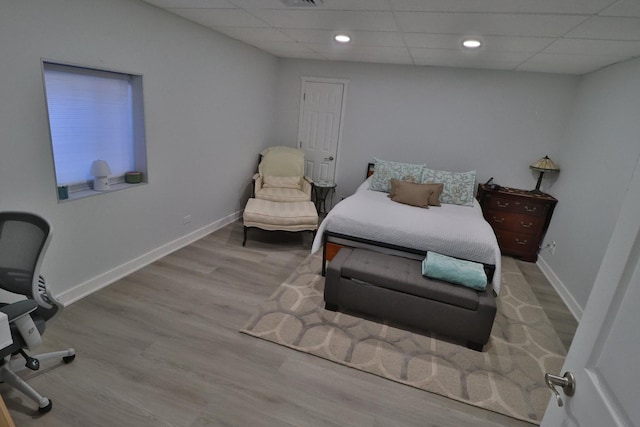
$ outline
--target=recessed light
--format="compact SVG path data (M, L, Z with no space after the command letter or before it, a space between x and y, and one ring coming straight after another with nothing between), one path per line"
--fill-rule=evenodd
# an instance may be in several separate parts
M349 35L343 34L338 34L334 36L334 40L335 40L340 43L348 43L351 41L351 37Z
M475 49L481 47L482 43L480 40L476 39L465 39L462 43L465 48L471 49Z

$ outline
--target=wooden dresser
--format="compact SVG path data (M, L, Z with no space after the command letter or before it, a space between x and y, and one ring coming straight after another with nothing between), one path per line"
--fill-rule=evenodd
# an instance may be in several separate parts
M554 209L558 200L547 194L506 187L501 187L493 189L481 183L478 188L477 198L481 206L485 218L493 228L503 255L507 255L531 262L536 262L540 245L550 222Z

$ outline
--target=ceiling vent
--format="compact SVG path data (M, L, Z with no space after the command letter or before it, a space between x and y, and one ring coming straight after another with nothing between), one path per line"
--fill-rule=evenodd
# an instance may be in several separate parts
M285 6L290 7L316 7L320 5L325 1L323 0L281 0L281 1Z

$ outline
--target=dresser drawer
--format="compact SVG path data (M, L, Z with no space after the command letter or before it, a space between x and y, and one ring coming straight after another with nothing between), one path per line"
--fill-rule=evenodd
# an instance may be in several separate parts
M513 231L522 234L528 234L537 235L541 232L544 225L544 217L520 214L506 211L492 210L488 210L485 214L485 218L494 229L499 229L507 231Z
M498 195L493 195L488 198L488 202L487 209L489 210L502 211L525 214L526 215L544 217L546 209L546 204L535 201L522 200L512 197L502 197Z
M528 235L523 235L520 233L504 230L497 229L495 232L500 247L503 254L519 257L526 261L535 261L537 257L538 247L538 240L536 236Z

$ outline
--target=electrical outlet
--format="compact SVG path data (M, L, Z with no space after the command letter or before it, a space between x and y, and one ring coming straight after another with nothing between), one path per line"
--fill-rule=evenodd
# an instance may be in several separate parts
M191 221L191 216L190 214L183 217L183 224L186 225L190 223Z
M554 241L552 241L550 245L549 250L552 255L555 253L556 247L556 242Z

